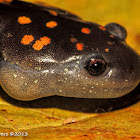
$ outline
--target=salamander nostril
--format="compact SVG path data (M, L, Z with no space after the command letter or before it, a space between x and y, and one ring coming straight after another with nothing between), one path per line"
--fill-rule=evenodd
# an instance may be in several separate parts
M130 74L133 74L134 72L134 68L132 64L130 67Z

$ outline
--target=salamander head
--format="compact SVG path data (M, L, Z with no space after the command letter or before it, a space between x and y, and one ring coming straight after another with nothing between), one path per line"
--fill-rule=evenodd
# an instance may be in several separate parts
M105 37L104 40L105 40L104 44L102 40L100 44L98 44L99 51L98 49L96 52L89 51L80 57L77 64L73 61L73 65L77 66L79 70L78 72L74 74L77 80L77 84L70 86L68 90L75 87L76 89L77 96L78 98L80 93L80 97L101 98L114 98L122 96L128 93L134 89L138 84L140 80L140 56L126 44L125 39L127 35L126 32L125 28L115 23L111 23L105 26L105 28L113 35L109 35L114 38L108 41L107 42ZM108 45L109 46L105 46L105 41Z
M106 36L103 31L98 38L102 37L100 42L98 39L98 44L92 41L87 49L81 51L81 54L71 56L64 60L64 59L58 61L54 61L54 72L56 72L56 77L54 77L55 81L56 81L54 85L57 90L58 95L67 96L79 97L86 98L114 98L122 96L128 93L134 89L138 84L140 80L140 56L126 44L125 40L126 36L126 32L125 28L115 23L112 23L105 26L106 30L111 33L110 40ZM63 55L62 56L63 59Z

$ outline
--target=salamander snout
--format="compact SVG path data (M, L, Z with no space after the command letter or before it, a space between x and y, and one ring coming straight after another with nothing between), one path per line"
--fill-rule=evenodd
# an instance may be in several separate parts
M128 65L128 69L126 69L126 73L128 73L128 77L129 77L129 75L132 80L132 82L135 82L133 83L138 82L140 81L140 55L139 55L135 53L135 57L134 58L131 54L130 57L130 62L128 62L129 66Z

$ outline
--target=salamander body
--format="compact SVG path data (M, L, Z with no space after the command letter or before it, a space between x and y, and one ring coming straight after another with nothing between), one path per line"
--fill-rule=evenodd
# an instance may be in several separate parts
M104 27L98 24L82 20L81 18L69 12L53 7L43 7L23 2L16 1L8 5L0 4L0 83L3 89L12 97L19 100L32 100L47 96L57 95L70 97L89 98L114 98L122 96L130 92L139 84L140 78L140 56L133 49L129 47L125 40L127 34L125 28L118 24L114 23L108 24Z

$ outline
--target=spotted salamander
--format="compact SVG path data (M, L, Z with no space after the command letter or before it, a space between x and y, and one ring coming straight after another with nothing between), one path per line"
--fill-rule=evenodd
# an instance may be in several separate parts
M18 1L13 1L10 5L0 4L0 84L7 94L16 99L21 100L32 100L47 96L57 95L70 97L89 98L114 98L122 96L133 90L140 82L140 55L127 45L126 41L125 41L127 33L124 27L116 23L111 23L104 26L94 23L82 20L81 18L71 13L51 6L45 7Z

